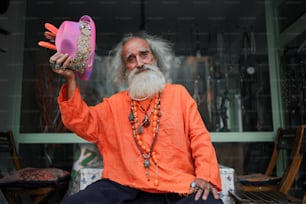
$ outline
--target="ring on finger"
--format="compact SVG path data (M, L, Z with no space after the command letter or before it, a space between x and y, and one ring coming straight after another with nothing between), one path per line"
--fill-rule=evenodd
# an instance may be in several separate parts
M51 68L55 68L55 63L51 63L50 61L50 66Z
M56 69L60 69L61 67L61 65L59 64L55 64L54 68Z
M203 190L203 188L197 185L196 188L197 192L199 190Z
M190 187L193 188L197 187L197 186L196 182L191 182Z

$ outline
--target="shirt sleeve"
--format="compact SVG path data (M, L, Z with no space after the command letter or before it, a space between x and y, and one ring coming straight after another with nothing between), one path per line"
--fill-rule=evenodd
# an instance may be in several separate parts
M90 107L85 103L81 97L80 91L78 87L76 89L71 98L67 99L66 96L67 90L67 86L63 85L61 88L60 93L58 97L58 102L62 120L66 128L75 133L79 136L88 141L96 143L99 130L99 126L97 125L99 118L97 111L99 107L97 106Z
M187 103L186 113L187 119L187 124L190 141L191 149L195 167L195 173L197 178L201 178L212 183L220 192L221 188L221 181L219 167L215 150L213 145L211 139L210 135L206 127L198 110L197 104L195 102L186 90L185 95L186 93Z

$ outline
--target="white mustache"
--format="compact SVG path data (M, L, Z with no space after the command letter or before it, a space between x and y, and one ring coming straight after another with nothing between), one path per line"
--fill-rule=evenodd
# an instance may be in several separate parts
M148 70L155 71L159 70L159 68L153 65L150 65L146 64L144 65L140 68L137 68L135 72L135 74L137 74L145 70Z

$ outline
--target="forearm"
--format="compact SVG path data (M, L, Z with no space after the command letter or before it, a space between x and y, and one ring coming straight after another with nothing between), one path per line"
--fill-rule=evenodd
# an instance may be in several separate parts
M66 99L69 100L73 95L76 89L77 85L75 78L71 78L73 79L67 80L67 86Z

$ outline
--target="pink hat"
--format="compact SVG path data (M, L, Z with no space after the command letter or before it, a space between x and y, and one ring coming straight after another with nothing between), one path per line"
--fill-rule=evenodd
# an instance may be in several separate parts
M50 29L53 25L47 24L44 26L55 35L55 47L57 51L63 53L67 53L72 56L70 67L77 72L78 76L83 80L88 80L91 76L94 59L96 39L96 31L95 24L91 17L87 15L83 15L79 20L79 22L69 21L64 21L57 30L54 26ZM39 45L47 48L54 49L50 43L43 42L39 42Z

